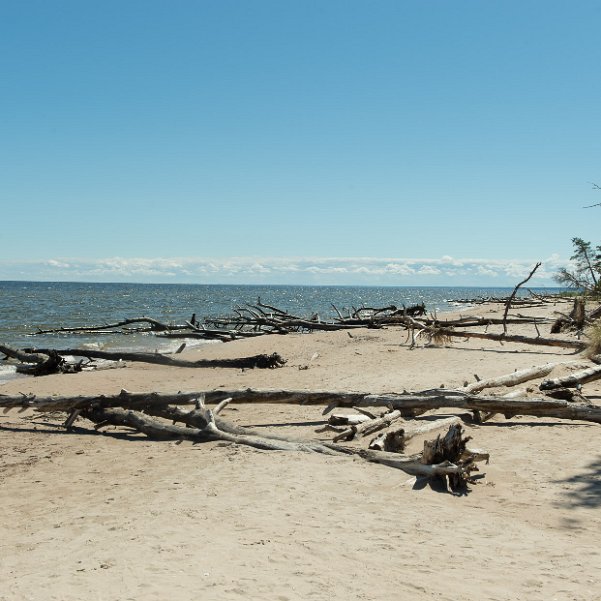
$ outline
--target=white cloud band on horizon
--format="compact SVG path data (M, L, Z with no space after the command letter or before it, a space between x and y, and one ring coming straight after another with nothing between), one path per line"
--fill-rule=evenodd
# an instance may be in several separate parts
M41 261L17 262L0 262L0 279L33 280L144 282L263 284L420 285L461 285L504 286L513 285L529 273L536 261L532 260L494 259L461 259L444 256L440 258L312 257L239 257L217 258L188 257L170 258L134 258L112 257L97 259L67 258L53 258ZM553 274L568 262L555 255L547 258L531 280L532 285L547 286L554 285Z

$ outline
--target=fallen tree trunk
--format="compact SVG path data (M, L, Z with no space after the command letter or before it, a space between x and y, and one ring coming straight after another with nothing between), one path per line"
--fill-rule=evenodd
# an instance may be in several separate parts
M171 406L147 408L143 410L145 414L169 420L173 422L179 422L184 423L189 427L203 429L206 427L207 421L205 410L202 405L194 411L185 411L180 408ZM263 431L243 426L239 426L221 418L218 414L221 407L217 406L212 410L213 418L218 429L230 434L249 435L261 438L266 436ZM308 442L287 436L271 434L270 432L268 439L292 443L301 443L305 444ZM338 445L333 445L328 442L320 443L327 447L335 450L345 448Z
M14 358L21 362L26 363L33 363L31 364L42 363L47 361L48 357L40 354L18 350L6 345L0 344L0 351L7 357Z
M471 480L470 474L466 472L464 466L458 466L448 461L444 461L439 464L433 465L428 465L421 462L421 455L407 457L396 453L368 449L359 454L368 461L377 463L402 470L411 475L430 478L437 477L447 477L460 478L464 480Z
M82 370L82 360L76 363L69 363L57 353L53 351L41 354L36 352L26 351L21 351L5 345L0 345L0 351L8 357L16 359L22 363L16 367L17 373L36 376L48 375L54 373L76 373Z
M459 332L451 329L441 328L437 328L432 332L428 332L429 335L437 335L449 337L471 338L482 339L504 342L519 343L523 344L571 348L580 351L586 349L586 343L581 341L571 340L550 339L539 337L534 338L524 336L486 333L468 332L463 331Z
M41 376L59 373L77 373L83 370L83 359L75 363L69 363L62 357L56 353L49 353L45 361L39 363L29 364L31 363L20 364L16 366L17 373L36 376Z
M405 394L371 394L343 392L274 390L260 390L246 389L225 391L221 390L202 391L172 394L122 392L116 396L32 397L0 395L0 407L7 411L14 408L48 411L58 410L69 411L73 409L123 407L133 409L170 405L183 405L193 403L202 395L208 403L217 403L231 397L233 403L269 403L327 405L326 411L338 406L355 407L388 407L392 409L425 411L442 408L462 409L501 413L507 416L526 415L601 423L601 407L555 399L512 399L494 396L468 395L460 392L441 389Z
M419 319L417 320L428 326L449 327L469 327L499 325L508 324L517 325L540 324L550 323L552 320L545 317L535 317L519 316L507 319L490 317L472 316L467 316L451 320L429 319Z
M49 349L26 349L26 353L44 354L48 355L55 353L62 356L67 355L79 356L94 359L102 359L116 361L142 362L177 367L202 368L274 368L283 366L286 362L277 352L270 355L262 354L247 357L230 359L202 359L194 361L188 361L157 353L116 352L82 349L63 349L59 350Z
M586 319L584 298L578 296L574 301L574 305L569 315L567 315L560 313L558 318L553 322L550 332L553 333L558 333L572 329L575 330L582 330Z
M434 441L425 441L423 453L411 456L403 456L396 453L369 449L365 451L359 451L361 456L370 461L401 469L410 474L420 477L448 479L448 483L454 492L464 489L467 483L476 481L471 472L479 470L474 463L485 460L488 464L489 454L479 450L474 451L467 448L466 444L471 438L463 438L463 430L460 424L450 427L448 431L443 438L439 437ZM429 463L433 459L440 459L440 463Z
M579 385L596 380L601 378L601 366L597 365L596 366L583 370L558 378L545 380L540 384L539 388L541 391L562 388L573 388Z

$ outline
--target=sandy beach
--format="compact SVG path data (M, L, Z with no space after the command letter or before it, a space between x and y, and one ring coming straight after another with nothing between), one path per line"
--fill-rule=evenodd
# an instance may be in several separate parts
M126 430L109 429L95 434L91 422L79 421L71 434L61 428L64 415L11 411L0 416L0 600L236 600L386 600L391 598L458 600L601 600L601 551L597 542L601 527L601 426L591 423L524 416L506 419L501 415L479 426L466 419L465 427L475 446L490 452L490 464L480 466L486 476L464 496L454 496L398 470L352 458L260 450L221 442L199 444L155 441ZM355 391L377 393L460 387L469 382L551 362L562 363L552 371L553 378L592 364L571 349L459 339L444 347L408 348L406 333L398 327L324 333L278 335L207 345L182 354L186 358L219 358L278 352L288 363L275 370L191 369L128 363L126 368L15 380L0 386L0 394L70 395L152 391L166 392L253 388ZM313 439L332 439L332 432L317 432L326 421L319 406L247 404L227 406L222 416L238 424ZM584 384L583 393L595 404L601 403L601 383ZM462 314L499 315L500 306L483 304ZM537 380L522 385L524 396L541 397ZM530 315L550 314L566 305L519 310ZM510 334L537 335L533 325L510 326ZM409 451L420 451L424 438L412 439ZM541 334L549 337L549 325L542 325Z

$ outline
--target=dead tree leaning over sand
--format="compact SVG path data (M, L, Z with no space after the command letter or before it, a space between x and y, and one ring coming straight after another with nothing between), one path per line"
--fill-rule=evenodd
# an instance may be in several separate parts
M541 262L537 262L527 277L516 285L512 293L506 303L504 312L503 317L504 324L503 325L505 335L507 332L506 323L507 316L510 308L514 300L518 290L522 285L529 281L536 271L542 264Z

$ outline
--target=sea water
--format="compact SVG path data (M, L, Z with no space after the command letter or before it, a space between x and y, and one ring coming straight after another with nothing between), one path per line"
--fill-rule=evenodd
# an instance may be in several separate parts
M194 314L201 323L205 318L232 315L234 307L256 303L257 299L302 317L308 317L317 313L324 322L335 318L334 304L344 315L354 308L411 305L424 302L429 312L445 312L456 308L455 299L501 297L511 294L512 288L439 287L395 287L227 285L91 283L0 281L0 343L19 348L33 347L46 348L91 348L110 350L171 351L181 344L181 340L162 340L150 334L113 335L105 334L35 334L40 330L77 326L110 324L124 319L145 316L167 323L182 324ZM0 382L14 376L14 369L0 363ZM538 292L551 293L559 289L533 289Z

